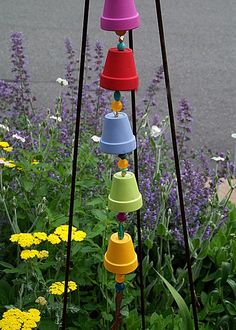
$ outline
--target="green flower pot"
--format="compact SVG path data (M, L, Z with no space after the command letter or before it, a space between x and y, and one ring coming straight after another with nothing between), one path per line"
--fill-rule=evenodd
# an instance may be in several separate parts
M132 172L127 172L125 176L122 176L121 172L118 172L113 175L111 191L108 197L108 208L113 211L120 212L132 212L137 210L141 208L143 204L142 201L142 196L138 189L138 188L135 176Z

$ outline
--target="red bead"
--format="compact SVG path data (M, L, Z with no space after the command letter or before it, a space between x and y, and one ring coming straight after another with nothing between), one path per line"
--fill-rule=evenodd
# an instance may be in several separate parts
M126 213L118 213L116 217L119 222L123 222L127 220L127 216Z

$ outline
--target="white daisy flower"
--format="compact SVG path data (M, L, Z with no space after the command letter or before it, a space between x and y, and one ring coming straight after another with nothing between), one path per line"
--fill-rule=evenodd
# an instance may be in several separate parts
M215 156L211 158L213 160L217 162L226 160L222 157L218 156Z
M55 116L53 116L53 115L48 118L53 119L59 122L63 122L62 121L61 117L57 116L59 117Z
M102 137L99 137L95 135L91 137L92 140L97 143L98 142L100 142L101 138Z
M0 124L0 128L4 130L9 131L9 127L6 126L2 124Z
M161 135L162 132L161 128L157 127L159 126L153 125L151 128L151 136L155 138Z
M67 86L68 85L68 81L66 79L58 78L57 78L56 82L57 82L62 86Z
M22 137L17 134L14 134L12 137L16 139L21 141L23 144L25 142L25 138Z

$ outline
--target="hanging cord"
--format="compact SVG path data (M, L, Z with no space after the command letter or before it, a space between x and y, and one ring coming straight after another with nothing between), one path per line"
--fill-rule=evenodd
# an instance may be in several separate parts
M141 219L140 210L137 210L136 214L137 222L138 244L138 254L139 268L140 282L141 304L142 329L143 330L145 330L145 308L144 287L143 274L142 253L142 247L141 226ZM137 135L136 114L136 106L135 91L131 90L132 117L133 133L137 142ZM134 170L137 182L139 185L139 173L138 160L137 147L134 151ZM129 30L129 46L133 51L133 35L132 30Z
M122 316L120 310L121 312L121 305L123 296L123 292L117 292L116 294L115 303L116 307L115 314L114 322L110 330L119 330L121 328L122 322Z
M160 0L155 0L156 5L156 9L159 31L160 40L164 71L166 88L167 100L169 112L172 140L174 156L178 189L179 199L183 230L186 259L188 271L189 282L191 297L192 306L193 314L195 329L198 330L198 322L196 300L192 273L190 252L188 240L188 234L185 213L184 201L182 187L179 159L177 143L176 136L174 116L172 102L170 83L169 77L167 56L166 51L164 32L161 9Z
M82 37L81 56L80 63L79 82L77 104L77 108L76 121L74 141L73 159L72 166L71 192L70 198L69 219L68 233L67 254L66 258L65 281L65 286L63 307L62 324L62 330L66 330L67 322L67 294L69 277L70 267L71 245L71 241L73 221L74 203L75 195L76 173L78 153L78 146L80 130L81 109L82 105L82 96L83 86L84 72L85 56L87 36L87 32L89 11L89 4L90 0L85 0L84 10L83 27Z

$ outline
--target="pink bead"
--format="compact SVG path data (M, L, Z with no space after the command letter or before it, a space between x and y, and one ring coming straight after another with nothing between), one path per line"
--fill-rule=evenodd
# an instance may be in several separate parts
M119 222L123 222L127 220L127 216L126 213L118 213L116 217Z

